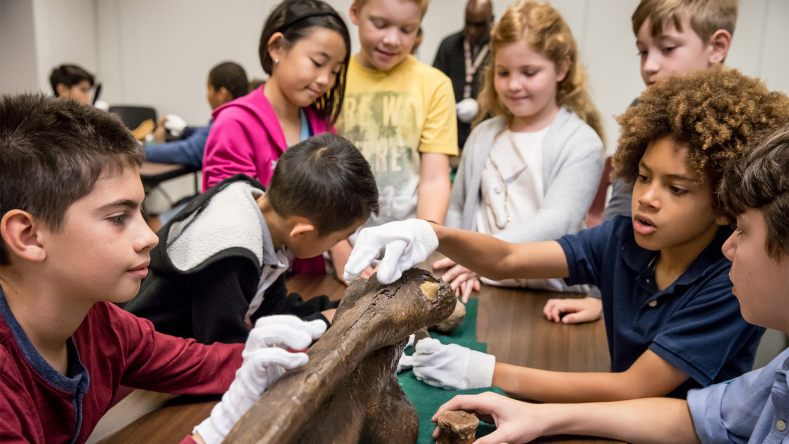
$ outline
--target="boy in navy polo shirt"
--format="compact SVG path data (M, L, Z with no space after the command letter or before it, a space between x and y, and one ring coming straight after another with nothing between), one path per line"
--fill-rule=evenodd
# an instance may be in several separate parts
M789 98L779 93L770 93L761 81L744 76L735 70L714 68L685 76L673 76L657 82L642 95L639 103L619 118L622 130L615 159L616 175L635 182L632 220L622 216L606 224L549 242L510 244L485 235L446 228L413 219L362 231L346 271L346 279L355 278L383 249L387 250L378 272L379 280L387 283L399 278L401 271L421 262L437 246L441 253L483 276L496 280L507 278L565 278L568 284L594 284L601 289L613 373L560 373L494 363L494 357L456 346L420 341L413 356L414 374L428 384L461 389L495 385L518 397L545 402L587 402L661 396L684 397L689 389L731 379L750 370L762 329L748 324L742 319L728 276L730 266L720 249L730 231L718 200L713 196L726 163L765 130L774 130L789 121Z
M441 407L432 421L444 410L466 410L498 426L497 431L475 442L481 444L508 442L529 442L542 435L573 434L611 438L627 442L728 444L733 443L789 443L789 348L766 366L729 381L689 392L687 400L655 398L603 403L579 404L529 404L490 393L473 396L457 396ZM788 124L727 169L719 191L724 205L736 217L737 229L723 246L723 254L732 261L730 274L733 292L739 300L743 317L749 322L789 333L789 241L789 130Z

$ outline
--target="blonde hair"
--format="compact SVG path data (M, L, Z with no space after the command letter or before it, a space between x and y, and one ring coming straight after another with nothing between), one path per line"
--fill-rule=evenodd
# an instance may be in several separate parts
M421 11L421 16L423 19L426 14L431 0L409 0L420 5ZM366 4L370 0L354 0L357 10L360 11Z
M494 65L497 51L504 45L525 41L531 49L550 59L558 71L565 61L569 59L569 67L564 79L557 84L556 103L574 112L592 128L605 141L604 133L600 116L589 95L586 75L582 65L578 64L578 49L570 29L558 11L547 3L521 0L507 8L500 20L492 29L490 43L493 56L485 69L483 79L483 88L478 97L480 111L474 125L480 123L488 114L505 116L509 125L513 124L513 115L500 101L494 85L495 75Z
M646 19L650 19L651 29L651 36L657 36L662 34L664 24L670 19L678 31L682 32L681 18L685 13L689 16L692 29L703 41L706 46L712 34L719 30L726 30L733 36L738 14L738 0L642 0L632 16L633 31L636 35Z

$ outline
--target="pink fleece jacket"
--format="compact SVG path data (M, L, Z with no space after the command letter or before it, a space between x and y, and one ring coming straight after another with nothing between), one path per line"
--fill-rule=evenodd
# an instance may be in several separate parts
M268 186L278 159L287 148L285 137L281 126L268 100L263 94L263 86L250 93L215 109L212 114L214 122L206 143L203 161L203 173L202 186L203 192L221 181L238 173L244 173L259 180L264 186ZM335 133L334 128L318 117L313 108L309 107L304 110L313 133L316 135L327 132Z

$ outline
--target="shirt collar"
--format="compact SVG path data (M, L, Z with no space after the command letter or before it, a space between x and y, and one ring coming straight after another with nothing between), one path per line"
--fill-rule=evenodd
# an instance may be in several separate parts
M0 286L0 315L11 331L17 344L25 358L35 371L56 388L69 393L76 393L78 389L86 393L89 383L89 378L87 370L82 363L77 349L71 337L67 340L68 358L68 368L66 373L70 376L65 376L56 371L38 352L33 345L11 311L2 288Z
M724 258L721 249L723 245L731 233L730 229L726 227L720 227L717 232L714 238L706 248L702 251L685 271L671 286L686 285L690 285L707 274L710 268ZM647 268L652 260L660 253L645 249L639 246L635 240L635 236L631 236L624 243L622 247L622 253L624 261L631 269L640 274Z

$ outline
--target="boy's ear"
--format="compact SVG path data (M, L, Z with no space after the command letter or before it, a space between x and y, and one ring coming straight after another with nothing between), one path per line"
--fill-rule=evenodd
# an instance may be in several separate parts
M306 218L298 216L293 216L289 218L289 220L291 226L290 237L293 239L298 241L300 239L305 235L316 230L313 224Z
M557 83L564 80L569 70L570 64L570 60L569 56L565 56L558 67L557 78L558 79Z
M46 252L42 243L42 237L41 224L34 219L29 213L16 209L6 213L0 221L0 235L5 243L7 249L15 255L30 261L43 261L46 257Z
M732 36L727 30L720 29L712 34L708 43L709 49L709 60L710 65L721 63L725 59L730 48Z
M61 83L57 84L56 87L57 97L64 97L68 98L70 95L70 90L65 84Z
M354 25L358 26L358 15L359 11L355 1L350 6L349 16L351 20Z

